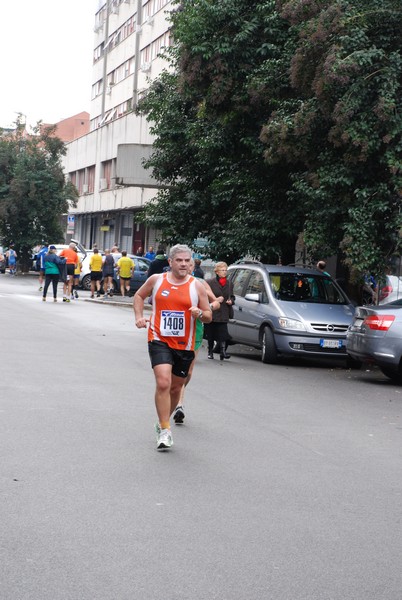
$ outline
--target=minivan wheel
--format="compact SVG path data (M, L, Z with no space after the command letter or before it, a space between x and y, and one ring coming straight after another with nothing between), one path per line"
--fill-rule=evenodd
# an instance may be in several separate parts
M272 330L267 326L264 329L262 339L262 362L266 364L274 364L278 362L278 354Z

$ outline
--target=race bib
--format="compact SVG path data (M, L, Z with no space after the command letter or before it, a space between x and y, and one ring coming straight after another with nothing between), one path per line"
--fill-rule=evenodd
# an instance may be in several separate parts
M160 326L160 330L161 336L166 337L185 337L185 320L184 311L176 311L162 310L161 313Z

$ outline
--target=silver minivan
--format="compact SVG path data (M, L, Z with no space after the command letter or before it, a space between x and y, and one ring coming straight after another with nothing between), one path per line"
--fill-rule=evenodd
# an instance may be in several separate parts
M299 356L342 358L347 359L345 343L347 330L353 319L354 307L339 285L328 275L313 268L293 266L270 265L245 261L230 265L228 274L233 284L233 291L235 298L233 317L228 327L233 343L245 344L262 350L262 362L267 363L276 363L280 357Z

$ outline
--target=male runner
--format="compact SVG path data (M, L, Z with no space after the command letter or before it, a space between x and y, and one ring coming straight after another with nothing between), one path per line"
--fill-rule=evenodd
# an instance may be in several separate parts
M192 253L188 246L178 244L171 248L169 255L170 272L152 275L134 295L134 309L137 328L146 328L147 320L143 317L144 301L152 294L152 313L148 333L148 348L156 382L155 401L159 422L156 426L157 432L157 450L169 449L173 444L170 428L170 417L179 402L182 390L194 357L195 331L195 322L197 317L204 323L212 322L212 314L204 286L188 273Z

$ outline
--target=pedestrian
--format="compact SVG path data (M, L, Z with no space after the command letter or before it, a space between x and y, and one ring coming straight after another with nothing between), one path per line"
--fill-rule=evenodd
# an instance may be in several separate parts
M56 252L56 246L50 244L47 254L43 256L43 264L45 275L45 280L42 299L44 301L46 301L47 292L49 287L50 283L52 283L53 293L53 298L54 302L57 302L57 289L60 277L60 267L66 264L66 259L58 256Z
M39 291L42 292L43 290L44 279L45 277L44 256L48 253L48 244L44 243L41 247L36 256L36 267L39 271Z
M72 290L71 299L79 299L78 290L80 282L80 277L82 266L82 261L79 254L78 253L78 249L79 248L75 247L75 251L77 252L78 258L78 262L74 271L73 280L73 285Z
M130 293L130 283L132 274L135 266L133 260L127 256L127 251L122 251L122 256L117 262L117 272L120 279L120 289L122 297L125 297L125 292Z
M72 241L67 248L63 249L58 256L66 258L67 275L66 280L63 285L63 302L70 302L70 298L72 294L73 285L74 281L74 272L77 266L79 259L77 252L75 250L76 246Z
M322 273L328 276L330 276L328 272L324 269L326 269L326 262L323 260L319 260L316 265L317 270L318 270Z
M189 274L189 266L191 259L191 251L188 246L177 244L171 248L169 255L170 271L151 276L136 293L134 297L135 322L137 328L146 328L147 322L143 314L145 299L152 294L152 311L148 332L148 348L156 384L155 401L158 420L156 426L158 450L169 449L173 444L170 426L170 417L179 402L184 384L194 357L195 333L195 321L197 317L204 323L210 323L212 314L205 289L201 283Z
M142 247L140 246L137 250L135 254L136 254L136 256L142 257L144 255L144 251Z
M218 262L215 266L215 277L207 280L215 296L223 296L224 300L221 304L219 310L214 312L212 322L205 329L208 342L208 359L214 359L213 352L214 342L216 341L219 346L220 352L220 360L229 359L231 355L227 353L227 348L230 338L227 325L229 321L233 316L233 306L235 299L233 292L233 285L227 277L227 264L224 262Z
M115 262L113 257L111 254L110 249L106 249L105 252L105 257L104 257L102 270L103 284L104 298L111 297L113 296L114 287L113 280L114 276Z
M8 263L9 271L9 275L11 276L15 276L16 274L17 254L14 248L14 244L10 244L9 248L6 253L7 265Z
M165 269L169 267L169 261L165 254L165 249L161 246L159 246L156 254L150 265L147 276L148 278L157 273L162 273Z
M179 425L183 423L185 418L184 405L184 397L186 388L192 377L194 367L203 341L204 329L204 325L201 320L197 318L196 321L196 330L194 352L195 356L189 369L188 376L186 377L178 405L173 413L173 419L176 424ZM202 283L206 290L210 308L212 312L215 310L219 310L221 304L224 300L223 296L216 298L207 282L202 277L197 279ZM194 272L195 261L192 260L189 265L189 272L190 274Z
M155 259L156 255L156 254L154 251L154 250L153 246L149 246L149 248L146 254L145 253L145 258L146 258L152 261Z
M99 249L95 248L91 257L90 258L90 264L89 262L90 270L91 292L91 298L94 298L95 288L97 292L97 297L100 297L100 292L102 277L102 272L103 262L102 257L99 253Z
M195 258L194 261L194 265L193 276L200 279L204 279L204 272L202 268L201 267L201 261L199 258Z

